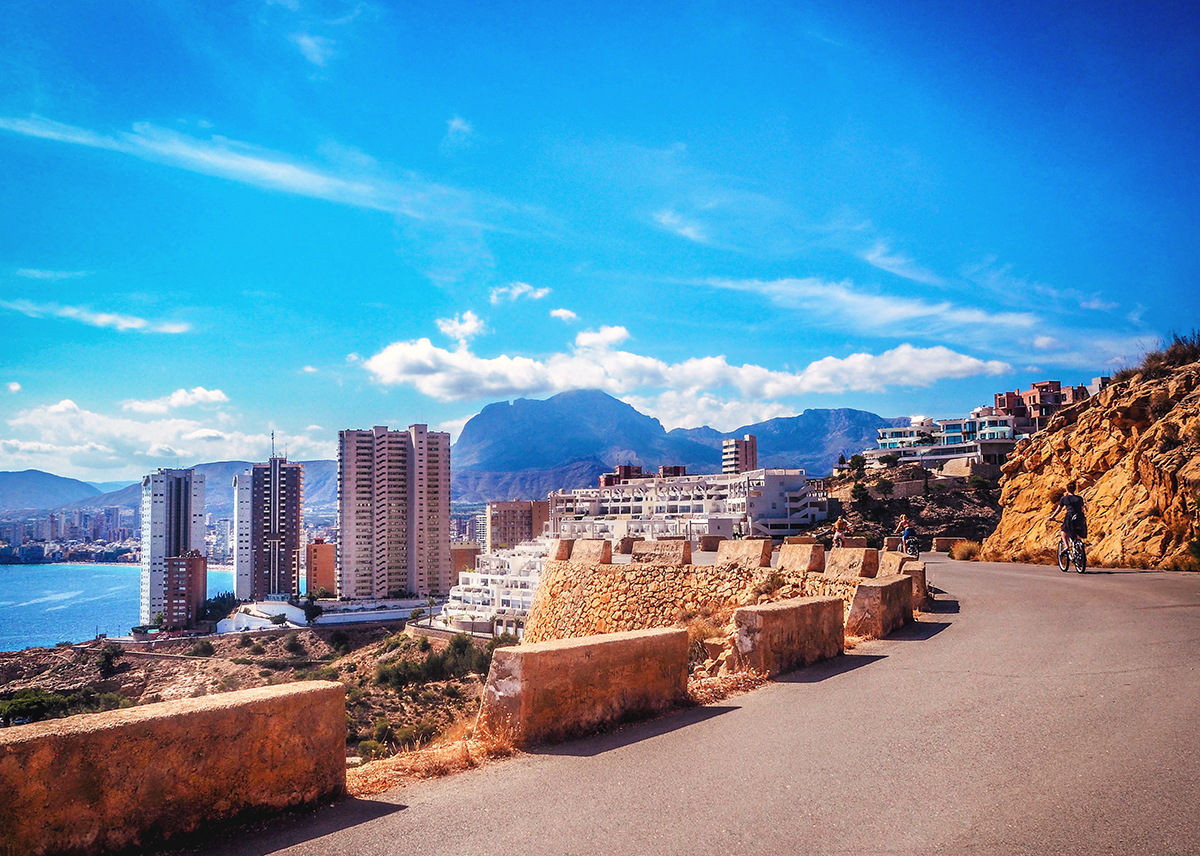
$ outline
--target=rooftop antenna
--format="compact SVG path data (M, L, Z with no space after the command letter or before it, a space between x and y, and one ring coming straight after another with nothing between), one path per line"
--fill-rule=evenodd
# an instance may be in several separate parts
M275 456L275 433L272 429L271 434L271 457L274 458Z

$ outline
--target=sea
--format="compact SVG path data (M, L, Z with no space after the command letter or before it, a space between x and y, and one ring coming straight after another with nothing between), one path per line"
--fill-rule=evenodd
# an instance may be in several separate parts
M0 565L0 651L15 651L30 647L53 646L60 642L78 642L93 639L99 634L124 637L139 622L140 566L133 564L57 564ZM208 569L207 592L210 597L233 590L233 569L220 567Z

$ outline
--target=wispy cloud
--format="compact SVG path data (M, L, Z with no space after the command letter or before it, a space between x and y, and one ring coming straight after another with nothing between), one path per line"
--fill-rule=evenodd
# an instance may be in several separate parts
M315 367L310 365L306 365L300 370L304 373L312 374L320 371Z
M20 383L13 381L6 384L6 387L9 393L13 393L14 394L20 392L22 388Z
M937 286L944 285L944 281L941 277L919 265L911 258L901 253L892 252L889 246L884 242L879 242L863 255L864 260L876 267L901 277L925 284Z
M707 236L701 226L697 223L686 219L673 210L665 209L654 214L653 218L665 229L694 242L703 243L707 242Z
M140 413L157 414L164 414L173 409L198 405L226 403L229 399L222 390L208 390L200 385L189 390L181 388L167 396L151 400L129 400L122 402L122 408Z
M549 315L552 317L557 318L565 322L572 322L578 319L578 315L574 312L565 308L559 308L550 311Z
M131 315L108 312L98 312L86 307L60 305L55 303L37 303L23 299L0 301L0 308L11 310L33 318L58 318L76 321L94 327L114 329L120 331L130 331L175 334L191 331L191 325L185 322L153 321Z
M77 278L88 276L92 272L86 271L60 271L36 269L19 269L14 272L18 276L31 279L54 281Z
M447 128L440 144L440 150L443 155L449 155L457 151L472 147L475 142L475 130L472 123L455 114L446 122Z
M308 33L291 33L288 37L299 49L305 58L311 63L323 68L335 54L336 42L325 37L312 35Z
M437 319L436 324L439 330L445 335L463 345L469 340L485 331L485 324L473 311L468 310L460 315L456 315L452 318Z
M514 282L507 286L492 288L490 292L490 301L494 306L506 301L515 301L521 298L537 300L548 296L551 292L550 287L536 288L528 283L520 282Z

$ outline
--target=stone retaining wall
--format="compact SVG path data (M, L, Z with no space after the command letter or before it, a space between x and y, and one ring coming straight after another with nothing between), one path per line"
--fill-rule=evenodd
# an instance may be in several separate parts
M340 682L293 683L148 705L0 729L0 850L10 854L94 854L126 848L146 849L156 843L244 813L309 805L342 794L345 788L345 689Z
M772 543L769 539L744 539L720 541L714 566L722 570L748 570L771 565Z
M905 572L903 569L907 564L918 561L916 557L897 551L885 551L880 553L878 563L878 570L875 576L880 577L890 576Z
M844 651L844 620L843 601L837 597L802 597L779 602L737 609L733 615L735 631L734 649L737 669L750 669L772 676L836 656Z
M877 575L879 560L879 551L863 547L833 547L828 553L825 560L825 573L830 576L837 577L851 577L872 578Z
M612 558L612 542L604 539L579 539L574 541L570 555L570 560L582 564L611 564Z
M691 564L691 545L689 540L659 540L657 541L638 541L631 545L631 561L637 563L678 566Z
M686 697L689 643L686 629L660 629L556 640L495 650L476 725L476 733L511 738L518 747L556 741L591 732L608 724L651 715L682 703Z
M910 577L903 575L874 579L863 579L858 586L846 622L845 632L847 636L883 638L894 630L913 620L912 607L912 583Z
M815 543L802 543L800 544L784 544L780 549L777 566L780 570L811 573L823 573L825 569L825 551L823 545Z

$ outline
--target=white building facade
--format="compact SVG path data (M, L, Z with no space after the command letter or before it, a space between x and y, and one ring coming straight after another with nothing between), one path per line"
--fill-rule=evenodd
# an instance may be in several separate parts
M143 478L141 508L141 559L140 624L151 625L156 616L165 610L165 558L182 556L191 551L205 552L205 476L190 469L161 469Z
M477 557L475 570L460 572L458 584L450 589L449 598L440 613L443 624L459 630L471 632L489 632L500 635L506 632L520 637L538 585L549 545L546 538Z
M233 498L232 551L234 558L234 594L239 601L248 601L252 595L252 568L250 543L251 537L251 511L252 479L249 469L233 477Z
M692 538L709 535L783 538L797 533L827 516L827 497L810 483L803 469L756 469L740 473L631 478L611 486L550 493L551 535L564 538L603 538L681 536Z
M908 426L878 428L877 449L863 452L868 459L876 463L882 455L894 454L899 456L899 463L919 463L928 468L933 469L950 460L961 459L1000 466L1016 444L1015 417L998 413L993 407L981 407L975 409L969 417L934 419L926 417L914 417Z

